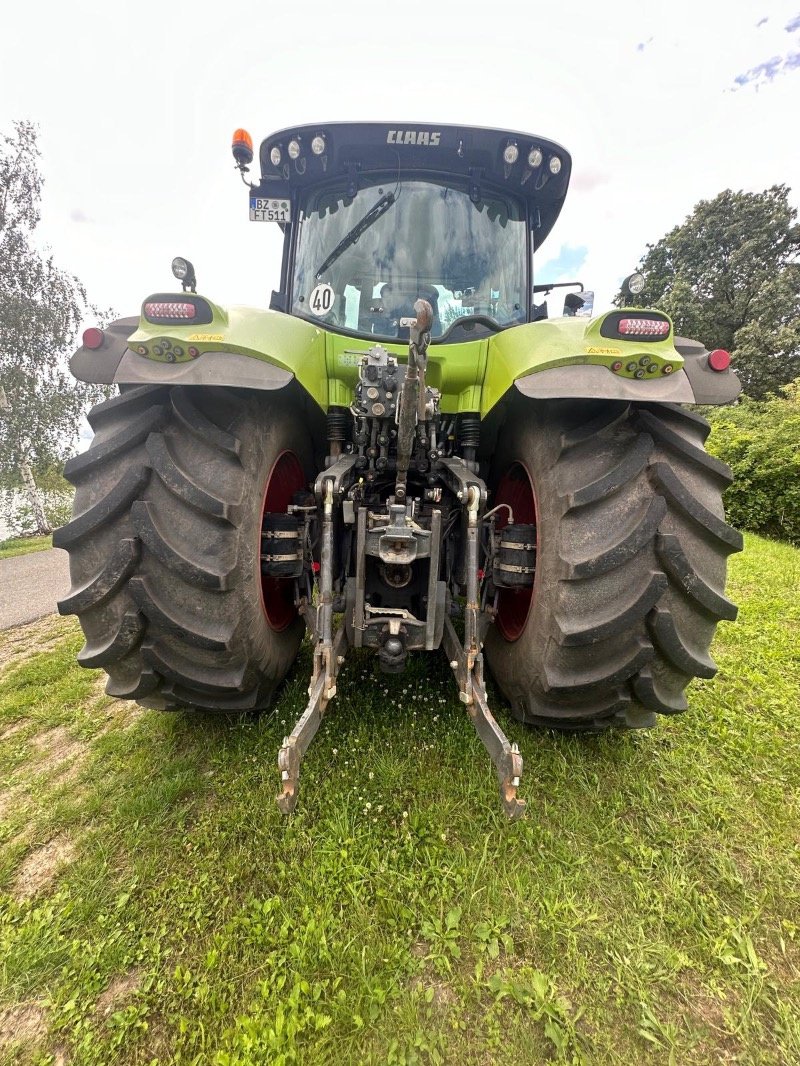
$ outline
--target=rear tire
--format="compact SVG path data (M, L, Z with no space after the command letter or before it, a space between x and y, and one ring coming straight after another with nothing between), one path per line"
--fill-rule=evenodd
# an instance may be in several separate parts
M718 621L736 618L736 608L724 595L727 555L742 549L742 535L725 523L721 492L731 479L729 468L703 450L709 424L701 417L677 406L561 401L519 407L503 428L491 475L492 503L510 502L516 522L536 522L537 556L533 589L501 592L499 616L486 637L486 658L496 680L521 722L567 729L601 729L612 725L638 727L654 724L654 712L670 714L687 709L685 689L692 677L711 677L717 670L708 652Z
M67 463L65 474L76 487L73 520L56 532L53 543L69 551L72 588L58 610L77 614L87 642L78 657L83 666L105 668L109 678L106 691L113 696L164 709L183 706L239 711L265 707L296 657L305 628L292 603L293 582L261 581L260 538L263 510L282 510L311 475L311 448L301 418L278 396L245 393L226 389L146 386L129 390L95 407L88 417L96 435L88 451Z

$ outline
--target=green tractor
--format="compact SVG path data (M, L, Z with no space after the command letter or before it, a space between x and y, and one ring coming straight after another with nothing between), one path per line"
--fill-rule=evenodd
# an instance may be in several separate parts
M717 622L737 615L724 593L727 555L742 548L741 536L725 522L721 496L730 470L703 449L709 425L685 405L730 403L741 390L726 353L676 336L665 313L636 306L641 277L628 281L631 306L591 317L591 296L577 283L568 285L562 313L547 314L556 285L534 283L533 259L564 206L571 159L560 145L530 135L493 129L360 123L300 127L278 132L261 143L259 183L248 180L253 145L245 130L234 134L233 155L249 193L250 219L280 226L284 237L280 282L267 310L219 306L197 292L193 267L180 257L172 265L182 290L148 296L139 316L87 331L70 365L78 380L119 386L119 393L90 412L94 441L65 471L76 488L74 517L54 538L70 555L72 586L60 612L77 614L87 640L78 661L108 672L107 693L151 707L251 712L269 706L308 634L314 648L308 706L280 750L280 809L289 813L297 803L300 763L333 696L348 649L370 648L385 672L401 672L411 653L444 649L466 709L495 766L505 812L518 817L522 758L491 714L484 685L487 665L516 718L531 725L578 731L644 727L686 708L687 682L716 673L709 649Z

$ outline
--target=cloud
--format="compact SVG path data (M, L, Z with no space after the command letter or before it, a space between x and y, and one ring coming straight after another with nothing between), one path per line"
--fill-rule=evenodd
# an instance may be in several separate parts
M585 262L588 252L588 247L582 245L574 246L562 244L557 256L546 260L542 266L537 270L538 277L548 281L559 281L567 278L571 279L575 278Z
M766 16L762 18L756 23L756 28L759 28L764 25L769 21L769 18Z
M77 224L90 224L95 221L80 208L73 208L70 213L70 221Z
M774 55L769 59L759 63L734 78L735 86L727 91L735 92L742 88L752 85L758 90L761 86L772 82L779 76L800 68L800 52L795 51L787 53ZM793 34L800 31L800 13L789 20L784 27L786 33ZM765 16L756 25L761 28L768 20Z
M739 88L754 84L757 90L763 84L772 82L779 74L795 68L797 64L795 53L785 56L775 56L753 67L744 73L737 75L734 79L735 85Z
M636 47L637 52L641 53L651 44L654 38L651 36L645 41L639 42Z

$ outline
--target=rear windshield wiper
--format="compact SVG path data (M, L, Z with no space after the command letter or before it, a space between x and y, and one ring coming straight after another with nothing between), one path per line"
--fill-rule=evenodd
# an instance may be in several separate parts
M329 267L351 246L356 243L360 236L380 218L392 205L396 199L395 192L390 192L383 195L363 217L342 239L318 268L315 274L316 281L320 279L325 270Z

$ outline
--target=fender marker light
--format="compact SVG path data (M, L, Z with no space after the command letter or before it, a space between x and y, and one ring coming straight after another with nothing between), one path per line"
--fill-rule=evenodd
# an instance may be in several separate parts
M95 327L86 329L83 333L82 338L83 346L91 350L99 349L102 345L104 340L104 334L102 330Z
M708 364L711 369L718 372L728 369L731 359L730 355L726 350L720 349L716 349L708 354Z
M668 320L633 317L620 319L617 327L619 334L626 336L643 336L652 337L667 336L670 331L670 324Z

